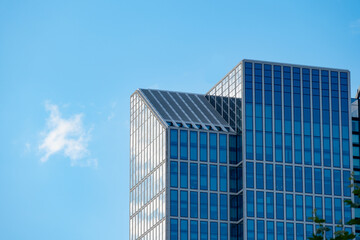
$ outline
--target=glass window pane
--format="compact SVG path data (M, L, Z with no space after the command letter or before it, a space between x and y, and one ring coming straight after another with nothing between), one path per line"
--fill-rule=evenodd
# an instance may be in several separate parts
M190 240L198 240L198 221L196 221L192 220L191 222L190 220Z
M178 157L178 130L174 129L171 129L170 132L170 157L174 159L177 159Z
M198 187L198 164L194 163L191 163L190 166L190 188L193 189L197 189Z
M188 164L183 162L181 162L180 165L180 187L183 188L188 188Z
M228 217L227 215L228 209L227 195L223 194L220 194L220 220L224 220L227 221Z
M218 240L218 223L216 222L210 222L210 240Z
M218 201L217 194L215 193L210 193L210 219L217 220L218 218Z
M170 187L176 187L177 189L178 185L178 162L171 161L170 164Z
M176 190L170 190L170 216L178 216L178 191Z
M217 166L215 165L209 165L210 171L210 190L215 191L217 191Z
M219 134L219 162L222 163L227 163L227 135L223 134Z
M187 160L188 158L188 131L184 130L181 130L180 133L180 158L184 160Z
M188 221L186 220L180 220L180 240L188 240Z
M208 194L203 192L201 192L200 195L200 218L205 219L209 218L208 217Z
M197 160L198 156L198 136L197 132L193 131L191 131L190 134L190 160Z
M209 136L210 146L210 162L217 162L217 134L213 133L211 133L209 134L210 138Z
M197 218L198 216L198 193L196 192L190 192L190 217L193 218Z
M208 183L207 185L208 179L207 181L208 177L207 166L206 164L200 164L200 189L203 190L207 190L208 188Z
M180 216L183 217L188 217L188 192L186 191L180 191Z
M219 179L220 191L226 192L227 190L227 167L225 166L219 166Z
M207 133L201 132L200 135L200 161L202 161L206 162L207 160Z
M208 240L208 223L206 222L201 221L200 224L200 240Z
M178 220L176 219L171 219L170 222L170 239L173 240L178 240Z

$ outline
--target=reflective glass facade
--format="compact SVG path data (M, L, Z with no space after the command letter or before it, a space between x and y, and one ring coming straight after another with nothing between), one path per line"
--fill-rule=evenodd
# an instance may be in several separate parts
M154 239L166 239L165 233L166 231L166 193L165 189L166 185L166 129L139 95L136 93L131 96L131 116L130 139L130 239Z
M239 230L238 221L240 218L238 212L238 207L242 202L242 196L240 193L242 186L242 178L235 178L236 174L241 174L241 165L237 161L237 156L241 155L240 148L237 148L237 143L240 139L234 134L230 134L225 132L190 129L175 127L169 127L169 153L170 191L170 214L171 232L177 232L177 234L170 235L170 239L230 239L231 234L236 235ZM234 175L233 179L229 175Z
M355 214L343 201L352 198L349 178L353 170L360 170L356 161L360 162L359 118L350 107L354 108L350 100L350 76L349 71L314 67L244 60L204 95L144 89L137 90L131 97L130 219L130 239L305 239L314 231L316 225L309 219L316 207L317 214L333 232L338 230L337 224L348 222Z
M246 150L243 156L245 160L246 174L244 181L244 198L248 200L244 207L245 212L244 219L245 239L254 239L254 232L262 232L255 239L274 239L305 239L315 227L309 219L312 215L312 211L316 208L318 217L325 219L325 224L335 232L339 223L344 223L352 217L351 209L344 203L344 199L351 199L350 183L348 179L352 170L350 145L351 133L350 119L349 76L348 71L298 66L252 61L244 61L244 123L244 140L246 144ZM266 201L262 200L266 194ZM266 208L267 215L263 214Z

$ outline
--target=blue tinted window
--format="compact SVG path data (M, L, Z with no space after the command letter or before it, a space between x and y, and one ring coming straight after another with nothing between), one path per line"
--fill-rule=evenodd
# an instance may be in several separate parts
M180 191L180 216L183 217L188 217L188 192L186 191Z
M210 162L217 162L217 134L213 133L210 133L209 135L210 141L209 139L210 143Z
M344 204L344 222L346 223L352 219L352 215L351 211L352 211L351 207L347 204Z
M289 220L293 220L294 218L293 200L293 195L290 194L286 194L286 219Z
M225 166L219 166L219 179L220 191L222 191L226 192L227 190L227 167Z
M343 186L344 196L349 196L351 195L350 180L350 171L343 171Z
M274 217L274 193L270 192L267 192L266 195L266 210L267 212L266 217L269 218L273 219Z
M188 221L186 220L180 220L180 240L187 240L188 238Z
M265 240L265 234L264 225L264 221L262 220L257 220L257 239L260 240Z
M303 196L299 195L296 195L296 220L301 221L305 220L303 218Z
M226 223L220 223L220 240L228 240L228 228Z
M203 190L207 190L208 188L207 182L208 180L207 165L203 164L200 164L200 189Z
M198 240L198 221L192 221L194 220L190 221L190 239L193 240Z
M227 195L223 194L220 194L220 220L225 220L225 222L228 218L227 214L228 210Z
M304 228L303 224L297 223L296 226L296 239L299 240L304 240Z
M191 163L190 166L190 188L193 189L197 189L198 187L198 164L194 163Z
M342 218L342 200L339 198L334 198L334 215L335 219L334 219L336 224L341 224Z
M324 169L324 193L328 195L331 195L332 193L332 189L331 182L332 184L331 177L331 170L327 169Z
M271 190L275 189L274 188L273 170L273 165L271 164L266 164L266 189Z
M303 192L303 188L302 183L303 185L302 171L302 167L295 167L295 191L298 192Z
M254 220L249 220L251 219L247 220L247 230L248 240L251 240L255 239L255 231Z
M263 169L263 164L261 163L256 163L256 185L257 189L262 189L264 188L264 184Z
M275 240L274 231L274 222L272 221L267 221L267 240Z
M170 216L178 216L178 191L176 190L170 190Z
M180 158L185 160L188 159L188 131L182 130L180 132Z
M240 141L237 142L237 136L231 135L229 135L229 161L231 164L235 164L238 163L237 158L241 157L239 153L237 157L237 153L241 147L237 148L237 144L240 144Z
M222 163L226 163L227 161L227 136L224 134L220 134L219 137L219 162Z
M190 159L193 160L197 160L198 158L198 136L197 132L191 131L190 134Z
M334 222L332 220L332 199L330 198L325 197L325 221L326 223L330 223Z
M285 166L285 171L286 187L286 191L293 191L293 175L292 166Z
M278 222L276 223L277 233L277 238L275 239L280 240L284 240L284 223L282 222Z
M178 240L178 220L176 219L171 219L170 222L170 239L173 240Z
M177 159L178 157L178 131L174 129L171 129L170 132L170 157L174 159Z
M218 203L217 194L215 193L210 193L210 219L217 220L218 218Z
M246 184L248 188L253 188L254 186L254 163L250 162L246 162Z
M208 240L208 223L206 222L202 222L201 220L200 225L200 240Z
M218 223L216 222L210 222L210 240L217 240L218 238Z
M323 210L322 201L322 197L316 196L315 199L315 203L316 215L321 219L323 219Z
M181 162L180 165L180 187L183 188L188 188L188 164L183 162Z
M170 186L173 187L178 187L178 163L173 161L171 161L170 164Z
M315 193L318 194L322 194L322 176L321 169L315 168L314 171L315 187Z
M286 237L287 240L294 240L294 224L292 223L286 223L287 232Z
M310 224L306 224L306 237L308 238L312 236L313 232L313 225Z
M312 221L312 220L308 219L312 217L313 210L313 206L312 197L310 196L305 196L305 215L306 221Z
M206 193L201 192L200 195L200 218L205 219L209 218L208 217L208 194Z
M284 207L283 194L281 193L276 193L276 215L277 219L284 219Z
M210 171L210 190L215 191L217 191L217 166L215 165L209 165Z
M201 132L200 135L200 161L205 161L206 163L207 159L207 133L205 133Z
M258 192L260 191L256 192L256 196L257 212L257 217L264 218L264 192Z
M190 217L193 218L197 218L198 216L198 193L196 192L190 192Z
M312 169L307 167L305 167L305 192L308 193L312 193Z
M256 131L256 159L259 160L263 160L263 133L260 131Z
M252 191L247 191L247 216L249 217L253 217L255 216L254 211L254 192Z
M282 165L276 165L275 169L276 173L275 172L276 178L276 190L278 190L282 191L283 189L283 169Z

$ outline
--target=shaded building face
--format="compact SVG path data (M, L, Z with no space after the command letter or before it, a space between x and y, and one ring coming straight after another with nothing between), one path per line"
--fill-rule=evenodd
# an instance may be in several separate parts
M349 178L353 167L350 145L353 137L351 133L349 71L343 70L244 60L205 95L143 89L137 90L131 98L130 215L130 239L304 239L316 229L310 218L315 208L317 214L333 232L338 230L337 224L346 222L352 218L352 211L343 201L352 198ZM344 226L351 232L350 226Z

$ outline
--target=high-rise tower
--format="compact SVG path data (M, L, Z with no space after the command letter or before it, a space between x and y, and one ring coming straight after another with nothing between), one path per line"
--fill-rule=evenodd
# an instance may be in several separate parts
M243 60L206 94L195 94L143 89L137 90L131 97L130 216L130 239L267 239L304 239L315 230L314 224L309 220L315 207L317 216L325 219L325 225L331 229L330 233L336 231L338 223L344 223L351 219L353 210L343 203L345 199L352 199L349 177L353 168L352 159L352 132L350 113L350 88L349 71L345 70L247 60ZM351 226L345 226L347 230L352 231Z

